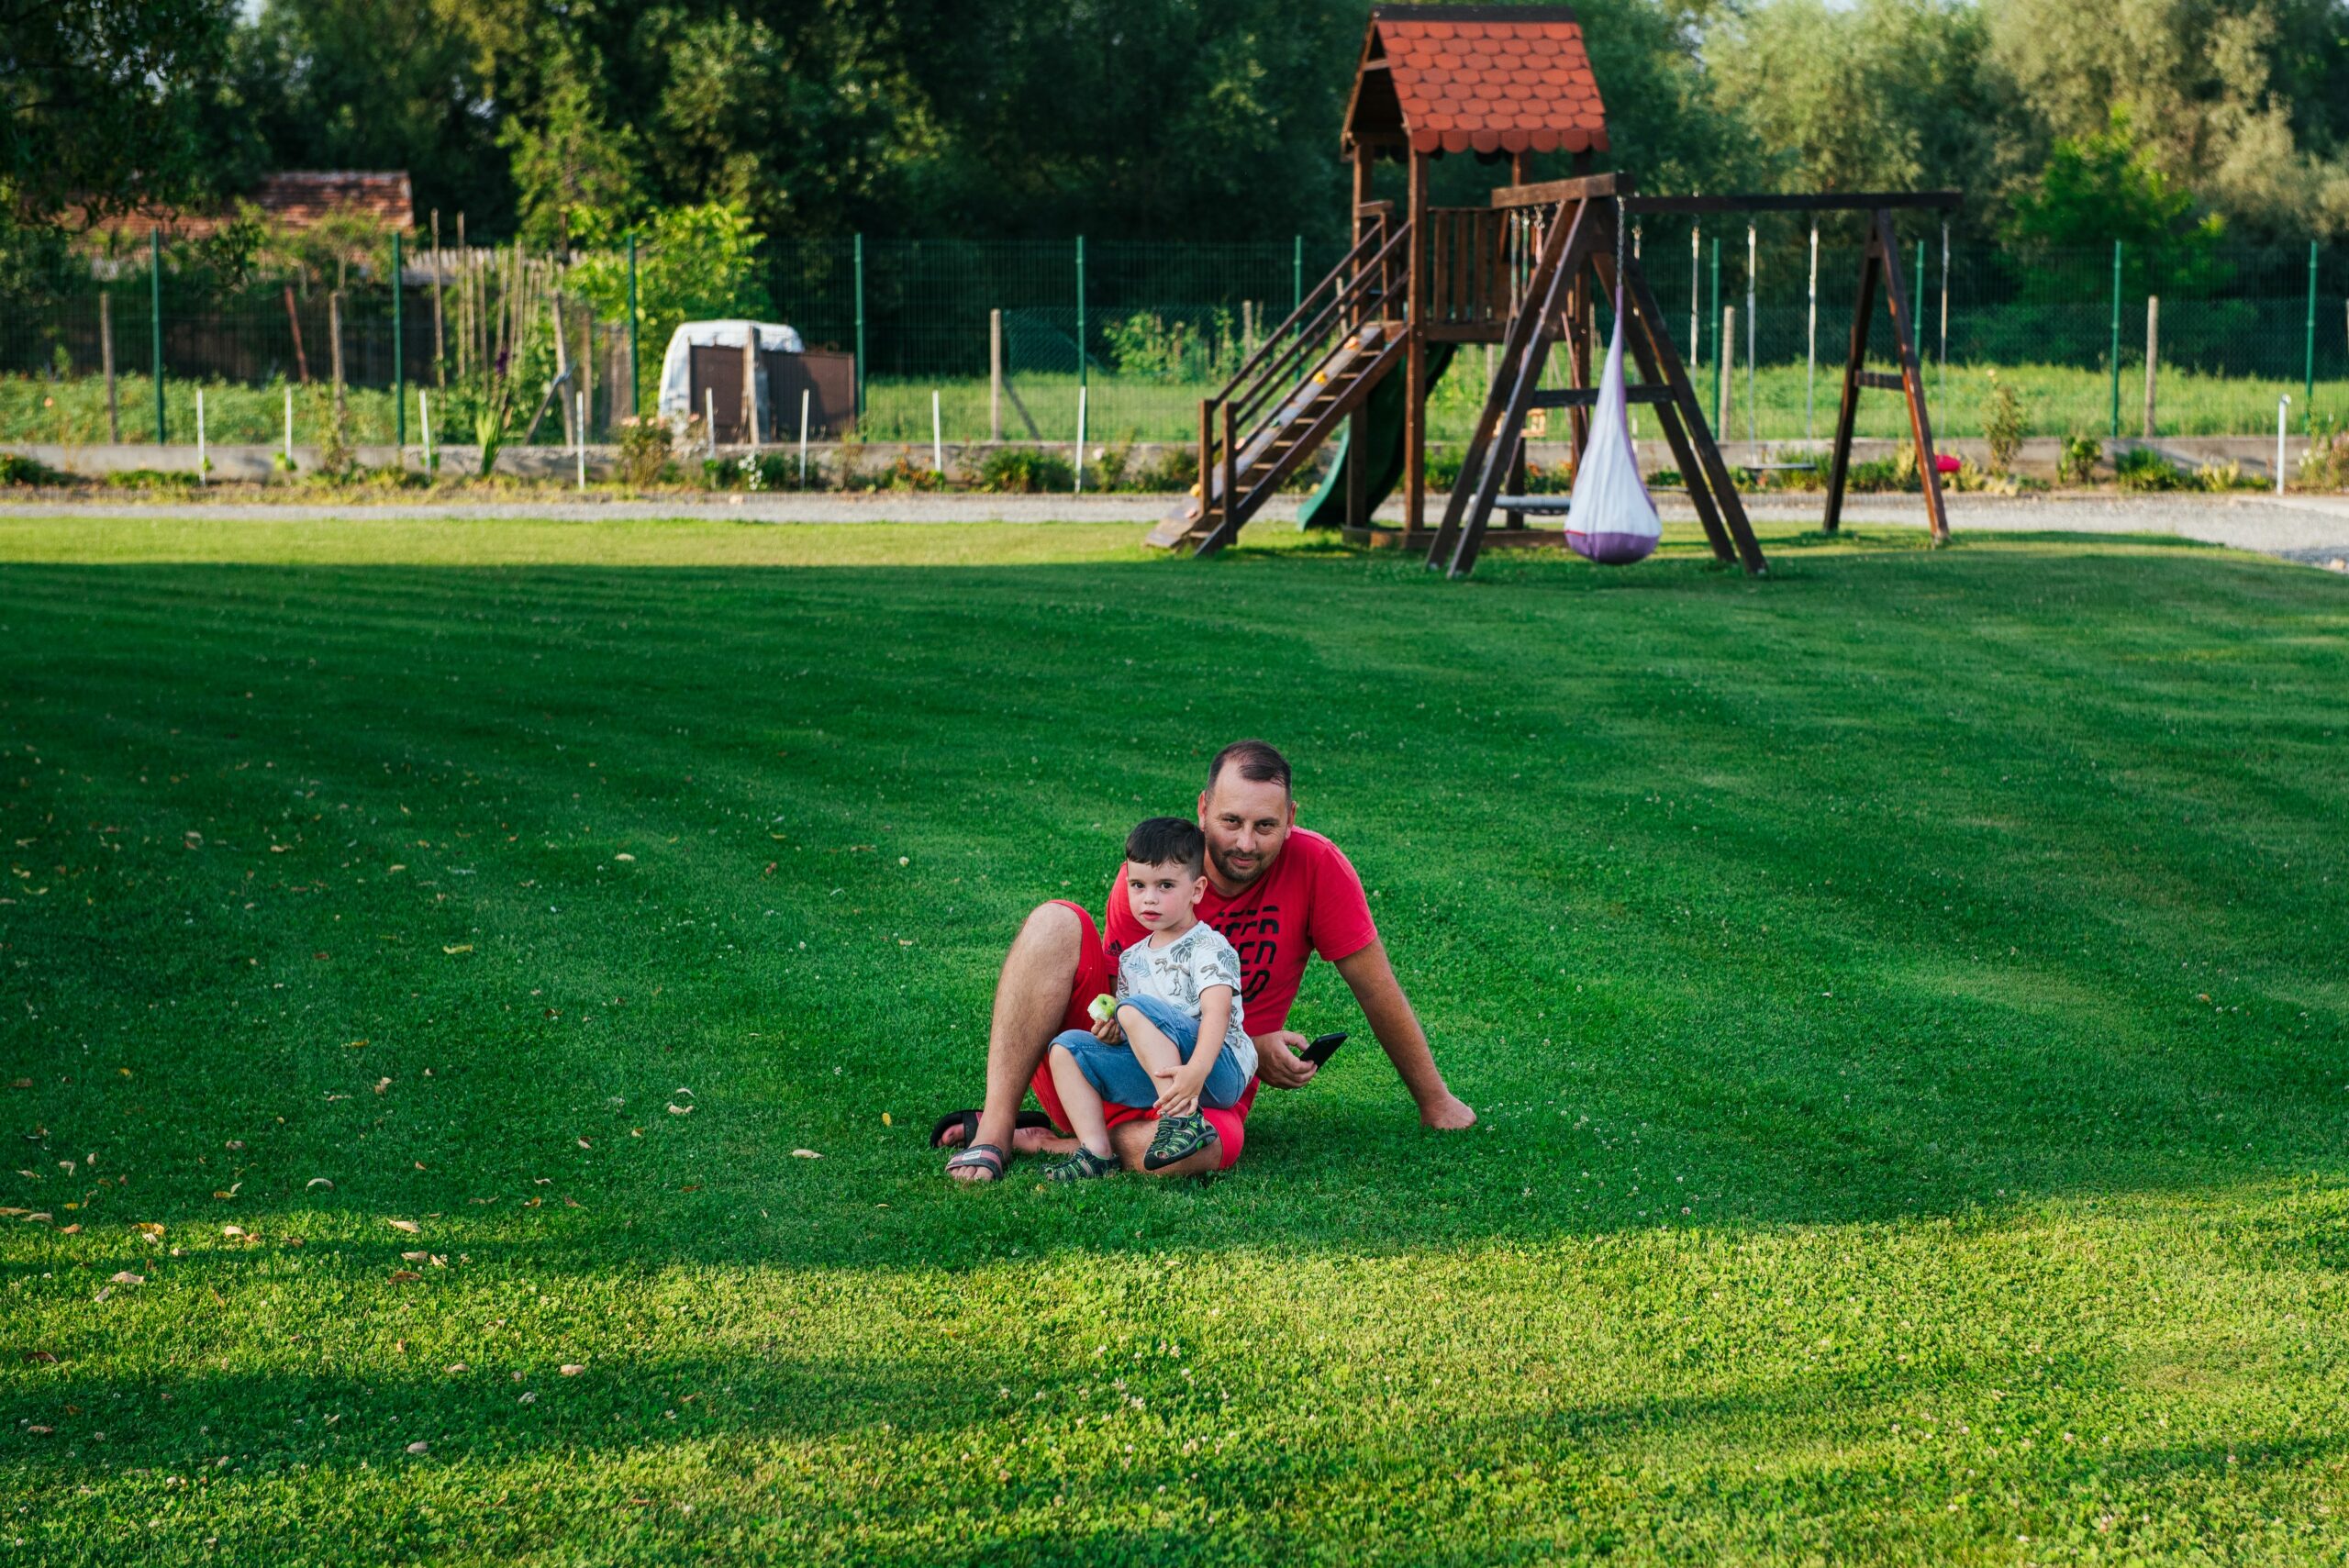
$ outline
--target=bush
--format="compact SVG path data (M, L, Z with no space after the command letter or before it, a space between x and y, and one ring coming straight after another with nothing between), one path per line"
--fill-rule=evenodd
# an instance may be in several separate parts
M0 485L11 486L30 485L55 485L66 483L67 477L29 457L15 454L0 454Z
M672 457L673 433L667 421L656 416L646 417L629 417L619 421L618 467L621 482L634 488L645 488L660 483Z
M1032 448L1006 447L992 450L981 464L977 481L979 489L1004 494L1031 494L1066 492L1074 487L1074 476L1071 462L1056 454Z
M1198 478L1197 448L1189 444L1171 444L1162 449L1159 456L1136 472L1132 477L1133 489L1149 492L1188 494L1196 485Z
M2019 399L2010 385L1998 381L1995 369L1989 373L1991 388L1983 432L1989 447L1990 467L2001 473L2009 471L2028 431L2028 425Z
M2139 447L2121 455L2114 462L2115 478L2121 489L2134 493L2154 493L2173 491L2186 487L2187 476L2176 464L2157 451Z
M111 487L132 489L172 489L194 487L196 482L195 473L184 471L163 471L141 468L111 473L105 476L105 483Z
M2058 458L2058 480L2062 484L2081 485L2090 482L2095 466L2101 457L2101 442L2096 439L2075 432L2065 438Z
M2299 464L2298 482L2303 488L2328 490L2349 490L2349 433L2333 427L2331 421L2320 420L2314 423L2309 445Z
M2206 492L2224 492L2242 487L2244 484L2241 462L2232 460L2221 463L2206 463L2198 468L2195 476L2196 483Z

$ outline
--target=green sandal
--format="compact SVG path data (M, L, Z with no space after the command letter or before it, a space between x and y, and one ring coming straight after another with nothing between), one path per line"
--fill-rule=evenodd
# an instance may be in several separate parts
M1196 1113L1158 1118L1157 1130L1142 1162L1146 1169L1155 1171L1180 1162L1217 1141L1217 1133L1202 1114Z
M1097 1155L1081 1146L1074 1154L1045 1167L1041 1173L1043 1180L1052 1182L1067 1182L1097 1178L1115 1173L1121 1168L1115 1157Z

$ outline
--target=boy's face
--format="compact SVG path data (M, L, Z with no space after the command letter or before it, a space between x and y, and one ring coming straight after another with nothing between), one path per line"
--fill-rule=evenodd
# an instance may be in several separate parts
M1153 932L1187 923L1205 887L1204 872L1175 862L1149 864L1129 862L1123 869L1131 909L1139 922Z

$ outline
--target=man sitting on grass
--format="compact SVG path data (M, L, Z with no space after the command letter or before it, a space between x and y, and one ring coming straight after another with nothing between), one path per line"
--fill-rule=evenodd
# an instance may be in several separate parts
M1337 966L1429 1128L1459 1129L1475 1124L1475 1112L1449 1091L1386 954L1355 869L1329 839L1297 827L1289 764L1271 744L1243 740L1216 755L1197 807L1207 842L1208 887L1197 905L1197 917L1230 940L1241 959L1245 1026L1257 1050L1258 1081L1280 1088L1301 1088L1319 1070L1297 1055L1308 1038L1286 1027L1309 956L1316 952ZM1045 1062L1047 1047L1062 1030L1088 1029L1092 999L1113 988L1120 954L1150 934L1132 913L1122 875L1111 889L1105 912L1106 943L1089 913L1074 902L1056 899L1032 911L1009 950L1000 974L991 1018L985 1105L978 1112L943 1120L934 1140L960 1147L948 1162L949 1174L965 1182L1000 1179L1012 1153L1074 1153L1078 1146ZM1189 1157L1150 1172L1175 1176L1230 1167L1238 1160L1257 1084L1252 1082L1234 1106L1203 1111L1215 1137ZM1130 1170L1143 1170L1155 1108L1110 1106L1107 1120L1116 1158ZM1051 1127L1016 1127L1021 1097L1032 1087Z

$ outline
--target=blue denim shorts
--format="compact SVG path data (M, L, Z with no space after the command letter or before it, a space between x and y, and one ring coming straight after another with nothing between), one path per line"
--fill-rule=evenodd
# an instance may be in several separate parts
M1069 1051L1084 1076L1108 1104L1145 1109L1157 1103L1163 1090L1127 1044L1107 1045L1085 1030L1068 1030L1056 1037L1053 1043ZM1119 1003L1140 1011L1176 1044L1186 1063L1197 1049L1198 1020L1154 995L1133 995ZM1219 1109L1236 1105L1249 1082L1233 1052L1219 1051L1201 1088L1200 1105Z

